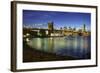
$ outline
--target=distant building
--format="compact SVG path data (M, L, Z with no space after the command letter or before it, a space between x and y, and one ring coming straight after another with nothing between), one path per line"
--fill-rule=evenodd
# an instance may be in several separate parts
M86 30L86 25L84 23L82 30L84 33Z

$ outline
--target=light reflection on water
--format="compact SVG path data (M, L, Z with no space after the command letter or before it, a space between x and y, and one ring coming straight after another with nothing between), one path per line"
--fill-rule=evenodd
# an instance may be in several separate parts
M90 36L86 37L80 36L76 36L74 37L58 37L44 38L34 38L27 44L32 47L34 48L32 49L36 49L41 50L47 52L54 53L64 56L71 56L78 59L86 59L90 58L91 44L90 46L91 42Z

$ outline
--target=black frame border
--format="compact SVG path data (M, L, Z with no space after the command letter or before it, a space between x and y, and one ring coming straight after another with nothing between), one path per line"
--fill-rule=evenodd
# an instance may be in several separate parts
M82 5L69 4L65 4L51 3L39 2L35 2L21 1L11 1L11 71L15 72L30 71L48 70L59 69L68 69L77 68L92 67L97 67L98 65L98 7L96 6ZM17 51L17 45L16 47L17 43L16 41L17 39L16 35L17 36L16 32L17 34L17 30L15 29L17 29L16 24L17 26L17 18L16 20L17 16L17 11L16 13L17 9L17 4L28 4L43 5L58 6L63 6L72 7L76 7L91 8L95 8L96 10L96 62L95 60L96 64L95 65L91 65L77 66L62 67L55 67L49 68L45 68L31 69L17 69L17 61L16 63L17 59L16 57L17 55L16 51L17 53L16 49Z

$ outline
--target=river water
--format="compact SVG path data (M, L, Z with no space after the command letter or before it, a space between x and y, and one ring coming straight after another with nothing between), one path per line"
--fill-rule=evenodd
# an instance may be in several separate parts
M91 37L89 36L84 36L86 37L81 36L77 36L71 37L72 36L67 36L65 37L56 37L42 38L34 38L28 42L28 45L32 47L34 49L40 50L51 53L55 53L62 56L69 56L73 57L77 59L90 59L91 55Z

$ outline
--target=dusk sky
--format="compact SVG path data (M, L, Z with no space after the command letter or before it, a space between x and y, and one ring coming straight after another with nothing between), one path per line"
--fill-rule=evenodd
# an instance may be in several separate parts
M79 13L75 12L63 12L49 11L42 11L28 10L23 10L23 25L26 26L38 27L43 28L47 28L48 26L48 24L47 23L51 21L55 22L54 23L54 28L60 29L58 28L63 27L70 27L74 28L75 27L77 29L82 28L83 24L85 24L88 31L89 29L90 31L91 25L91 14L89 13L81 13L77 12Z

